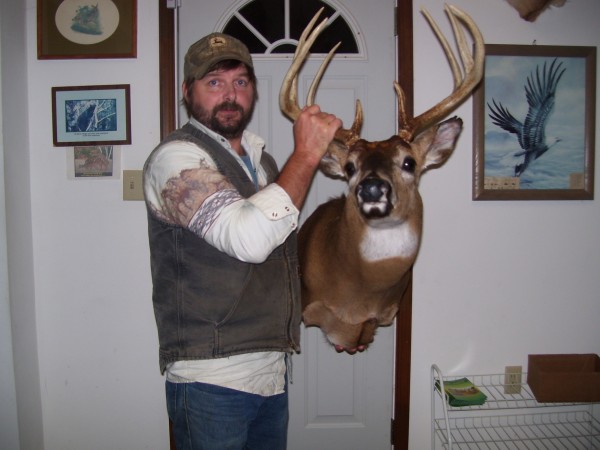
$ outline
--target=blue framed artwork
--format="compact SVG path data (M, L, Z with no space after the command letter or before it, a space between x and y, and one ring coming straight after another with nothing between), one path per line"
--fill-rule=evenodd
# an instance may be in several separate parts
M130 85L108 85L86 86L52 87L53 137L53 146L78 146L131 144L130 109Z
M594 181L596 47L592 47L486 44L485 74L473 98L474 118L473 200L593 200Z

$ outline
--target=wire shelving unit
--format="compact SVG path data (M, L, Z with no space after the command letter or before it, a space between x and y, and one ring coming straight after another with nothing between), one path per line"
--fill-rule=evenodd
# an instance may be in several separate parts
M600 450L600 422L597 417L598 404L584 403L538 403L526 382L506 385L503 374L444 376L438 366L434 364L431 368L432 448L454 449L529 449ZM484 405L457 407L450 406L443 395L445 382L463 377L467 378L488 397ZM521 376L526 380L526 373ZM510 395L504 392L515 392ZM439 382L439 390L435 385Z

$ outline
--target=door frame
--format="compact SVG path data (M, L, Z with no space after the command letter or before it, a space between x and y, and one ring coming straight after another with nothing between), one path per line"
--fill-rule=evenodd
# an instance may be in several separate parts
M412 272L411 281L402 299L396 319L396 342L394 384L394 416L391 422L391 443L395 450L407 450L409 439L410 384L412 328ZM176 106L178 102L176 81L175 18L174 10L167 7L167 0L159 0L159 88L160 110L160 132L161 140L176 129ZM413 113L413 0L397 0L396 14L397 60L397 77L406 95L405 107L409 115ZM171 433L171 449L175 448Z

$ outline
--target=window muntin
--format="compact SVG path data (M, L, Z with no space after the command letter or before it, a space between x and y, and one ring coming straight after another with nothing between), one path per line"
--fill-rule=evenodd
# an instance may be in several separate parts
M330 17L329 25L325 28L312 47L311 54L326 54L338 41L342 43L335 54L350 56L364 56L362 50L364 46L360 40L355 37L361 33L356 32L349 14L345 13L331 1L317 0L251 0L239 4L225 19L221 31L236 37L246 44L253 56L286 55L293 54L302 31L318 10L323 6L324 10L321 17Z

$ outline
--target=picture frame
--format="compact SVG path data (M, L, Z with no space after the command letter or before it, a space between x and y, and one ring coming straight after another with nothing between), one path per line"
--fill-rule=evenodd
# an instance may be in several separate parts
M76 146L66 149L67 175L67 180L109 180L120 179L121 169L121 147L110 145L97 145L93 146Z
M137 0L37 0L37 41L38 59L89 59L112 58L137 58Z
M473 94L474 131L473 136L473 200L592 200L594 196L595 114L596 92L596 47L486 44L485 70L482 81Z
M126 84L114 85L78 86L52 87L52 104L53 144L60 147L77 146L110 145L126 145L131 144L131 138L130 85Z

